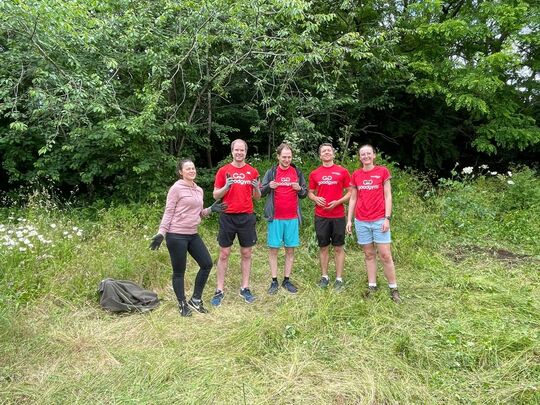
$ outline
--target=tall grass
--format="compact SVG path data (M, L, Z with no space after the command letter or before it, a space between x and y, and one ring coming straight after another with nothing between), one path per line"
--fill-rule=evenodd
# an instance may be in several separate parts
M260 241L253 254L252 288L259 300L249 307L236 294L240 281L238 252L233 253L226 281L227 290L223 305L204 316L180 318L170 284L171 271L166 248L150 253L147 241L157 228L162 210L160 205L102 208L67 209L35 207L0 209L3 232L30 225L48 244L30 236L33 247L23 251L2 245L0 261L0 398L3 403L361 403L538 403L540 399L540 232L539 181L536 174L526 169L512 173L512 184L508 184L509 177L484 173L474 178L456 175L435 188L416 174L394 169L394 195L393 246L403 305L392 304L384 287L372 300L361 298L366 281L362 256L352 237L347 240L345 292L321 291L315 286L319 274L310 203L304 203L305 220L292 278L301 290L296 296L281 291L274 297L264 293L270 282L263 220L258 225ZM97 284L105 277L130 279L158 292L164 304L148 315L113 316L102 311L97 304ZM216 258L216 217L205 221L200 233ZM186 288L191 289L196 270L194 262L190 260ZM203 298L208 302L215 285L212 275ZM385 285L381 272L378 283Z

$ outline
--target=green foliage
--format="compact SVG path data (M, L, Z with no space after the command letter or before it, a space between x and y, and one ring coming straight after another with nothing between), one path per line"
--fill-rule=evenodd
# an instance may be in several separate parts
M320 142L330 140L347 146L368 141L384 147L403 163L439 169L471 149L482 153L503 156L509 150L528 150L539 145L538 112L538 36L539 10L536 2L507 0L488 2L365 2L293 1L270 0L265 2L213 0L209 2L177 1L31 0L0 3L0 154L4 179L13 187L20 184L54 184L64 190L76 187L91 198L114 195L130 200L155 199L162 187L169 182L177 158L189 156L197 160L198 166L213 167L227 152L227 143L238 135L248 139L252 147L267 157L284 138L301 152L312 153Z

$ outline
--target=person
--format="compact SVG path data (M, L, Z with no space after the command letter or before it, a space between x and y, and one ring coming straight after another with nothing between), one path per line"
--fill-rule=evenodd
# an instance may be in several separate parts
M256 300L249 288L249 282L251 266L252 247L257 243L256 224L256 219L253 208L253 201L261 198L259 172L245 161L247 155L248 145L243 139L236 139L231 144L232 162L220 168L217 172L215 178L213 195L215 199L222 199L227 205L225 212L220 215L219 224L218 242L220 247L217 265L217 287L211 302L212 306L219 306L224 298L224 283L232 244L236 236L238 236L241 257L240 264L242 276L240 295L247 303L252 303Z
M192 309L203 314L208 312L202 302L202 294L212 267L212 260L206 246L198 233L198 226L203 218L214 212L222 212L227 205L216 201L209 208L203 209L203 190L195 183L196 171L194 163L188 159L180 160L177 170L179 178L173 185L168 192L165 210L160 224L158 233L152 238L150 249L154 250L158 249L165 238L173 270L172 285L179 304L181 316L192 316ZM191 299L186 302L184 279L186 268L187 252L193 257L199 266Z
M310 173L308 197L315 202L315 229L319 248L319 256L322 276L319 282L319 287L326 288L329 284L328 270L329 260L329 245L333 244L336 275L334 286L335 290L339 291L344 287L342 278L345 259L345 216L344 203L348 201L351 193L350 186L350 174L345 168L334 163L335 152L333 146L329 143L323 143L319 148L319 154L322 165Z
M354 172L351 180L352 192L348 212L346 230L351 234L353 215L355 218L354 222L358 243L363 248L368 279L368 288L365 294L366 298L370 296L377 290L376 272L377 268L376 255L378 251L389 286L391 299L399 304L401 300L397 287L395 268L391 252L391 238L390 225L392 210L391 174L385 166L375 166L376 153L372 145L366 144L359 148L359 157L362 167Z
M285 253L285 266L282 287L290 293L295 293L299 290L290 280L294 259L294 249L300 245L299 228L301 218L300 199L307 197L307 187L303 172L292 163L293 156L291 147L285 143L281 143L276 150L277 154L278 164L270 168L264 175L261 187L261 195L267 197L264 209L264 216L268 222L267 233L267 242L269 250L269 261L272 279L268 292L272 295L277 293L279 286L277 277L278 269L278 251L284 245Z

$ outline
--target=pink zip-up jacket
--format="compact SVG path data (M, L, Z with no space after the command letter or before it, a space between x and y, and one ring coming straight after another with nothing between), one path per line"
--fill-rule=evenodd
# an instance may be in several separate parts
M203 209L203 189L195 184L192 186L187 184L184 180L180 179L173 184L168 193L166 205L159 229L159 233L165 236L167 232L192 235L198 233L198 226L202 218L207 216L211 213L210 208Z

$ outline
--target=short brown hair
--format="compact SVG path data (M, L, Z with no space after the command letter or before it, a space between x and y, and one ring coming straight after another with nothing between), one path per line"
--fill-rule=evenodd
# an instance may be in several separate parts
M320 145L318 151L319 155L321 153L321 149L326 146L330 146L334 152L334 148L332 144L330 143L324 143Z
M284 142L285 143L281 143L276 149L276 151L277 155L281 155L281 152L285 149L289 149L291 152L292 154L292 149L290 145Z

